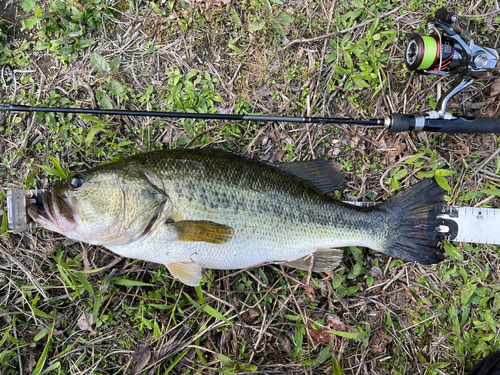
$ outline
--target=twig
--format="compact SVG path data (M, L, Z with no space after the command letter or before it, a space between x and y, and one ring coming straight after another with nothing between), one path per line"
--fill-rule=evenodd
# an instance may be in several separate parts
M471 177L477 174L484 166L500 152L500 146L495 152L482 163L481 164L477 169L475 169Z

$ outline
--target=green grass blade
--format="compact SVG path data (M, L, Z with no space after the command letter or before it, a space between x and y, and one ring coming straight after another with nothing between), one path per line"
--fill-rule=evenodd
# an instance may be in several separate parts
M208 305L207 305L203 307L203 311L217 319L221 320L231 325L233 325L233 323L226 318L226 317L210 306Z

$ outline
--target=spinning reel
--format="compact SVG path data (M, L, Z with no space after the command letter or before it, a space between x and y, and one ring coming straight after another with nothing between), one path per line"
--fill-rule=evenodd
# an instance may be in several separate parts
M446 104L450 98L495 67L499 57L496 50L478 45L466 32L460 31L453 27L458 18L456 14L441 8L435 13L435 19L427 24L431 35L413 35L408 44L405 57L405 62L408 69L418 74L435 75L457 75L450 91L441 97L436 107L437 116L444 119Z

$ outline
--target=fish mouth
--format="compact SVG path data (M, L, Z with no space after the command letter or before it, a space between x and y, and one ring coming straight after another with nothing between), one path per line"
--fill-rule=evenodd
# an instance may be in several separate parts
M48 188L44 193L42 197L43 204L35 203L28 206L28 214L36 223L44 228L64 234L75 229L76 225L75 219L73 214L73 210L68 203L66 198L62 197L59 193L52 188Z

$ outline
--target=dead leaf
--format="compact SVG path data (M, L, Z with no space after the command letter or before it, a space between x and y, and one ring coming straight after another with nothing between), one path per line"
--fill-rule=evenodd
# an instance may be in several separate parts
M490 106L485 110L487 117L496 118L500 117L500 108L497 107L499 106L493 105L495 106Z
M260 316L260 312L258 310L251 308L246 311L242 313L242 319L246 322L248 323L253 320L259 316Z
M309 298L313 303L315 300L315 295L314 291L315 289L313 285L313 284L310 283L306 285L304 289L305 294L306 294Z
M317 330L310 330L310 334L313 340L319 343L325 344L329 344L333 334L327 331L340 331L345 332L346 328L345 324L341 321L339 317L333 314L325 314L325 326Z
M374 278L374 285L377 285L381 283L384 279L384 277L381 269L377 266L372 266L371 270L370 268L369 274Z
M314 341L325 345L329 344L332 337L332 333L326 332L329 330L326 328L321 328L317 330L311 330L310 333L311 337Z
M283 348L287 353L291 353L292 349L291 347L291 343L289 339L285 336L281 341L281 344Z
M281 149L277 149L279 150L273 150L266 154L262 159L264 161L266 161L270 163L274 163L281 159L285 154L287 152Z
M136 375L140 373L147 365L151 357L151 351L148 346L138 346L134 352L130 360L130 366L125 375Z
M329 327L331 330L338 331L345 331L346 329L345 325L340 319L338 316L331 314L325 314L325 325Z
M494 96L498 96L496 95L500 94L500 77L494 80L491 86L490 93L490 97Z
M406 143L402 142L401 142L394 145L395 150L388 152L387 151L387 156L391 157L395 157L400 155L405 149L406 147Z
M78 319L76 324L78 328L85 331L89 331L91 335L95 335L97 333L96 332L92 327L94 323L93 320L93 315L85 311L80 315Z
M387 334L382 330L378 330L373 334L369 344L371 348L374 353L381 353L385 352L385 349L388 343L392 342L393 340L391 336Z

